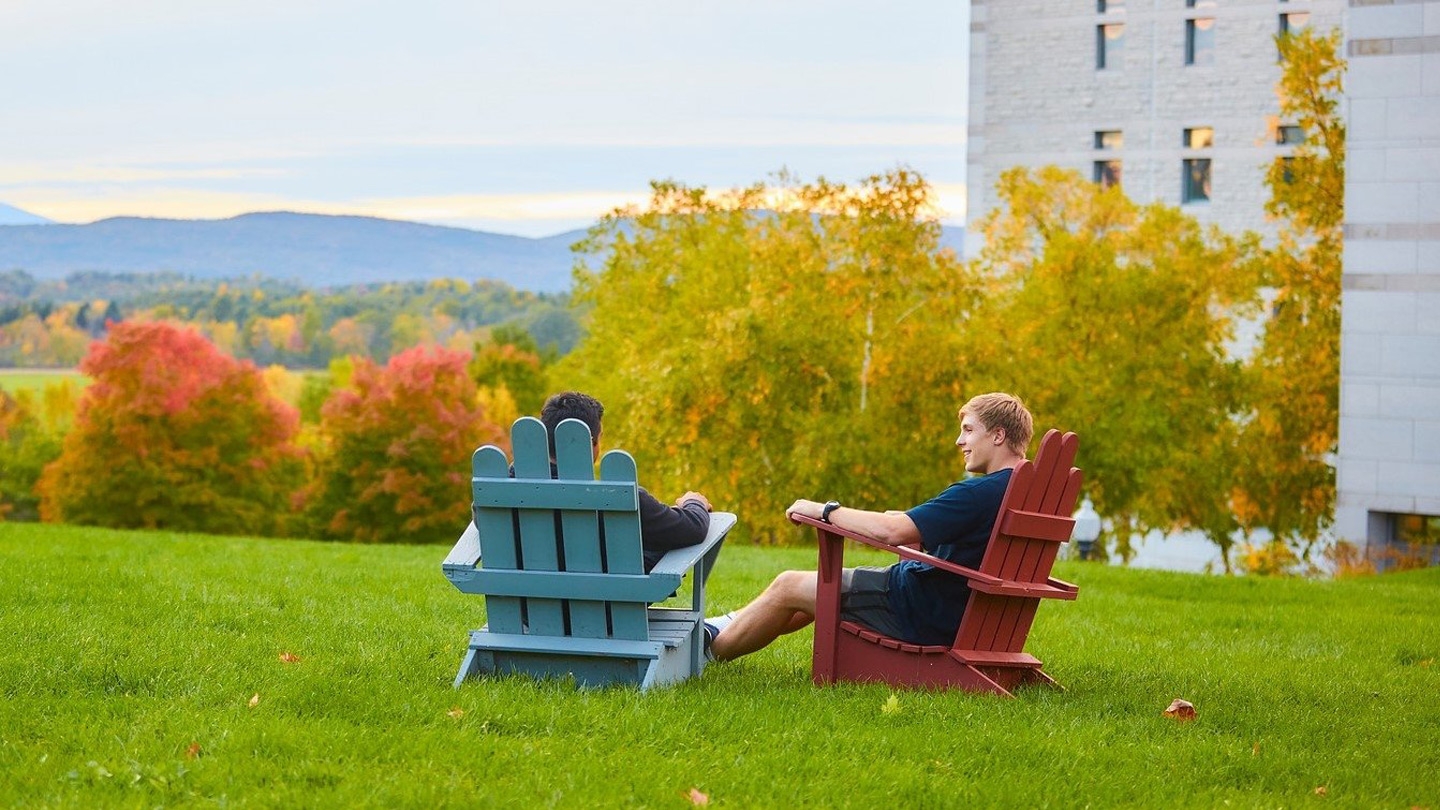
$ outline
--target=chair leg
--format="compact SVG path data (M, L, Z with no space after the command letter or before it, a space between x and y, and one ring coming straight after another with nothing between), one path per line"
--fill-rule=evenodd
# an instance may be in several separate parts
M453 688L458 689L464 681L476 674L478 670L478 651L473 648L469 648L463 660L453 684Z

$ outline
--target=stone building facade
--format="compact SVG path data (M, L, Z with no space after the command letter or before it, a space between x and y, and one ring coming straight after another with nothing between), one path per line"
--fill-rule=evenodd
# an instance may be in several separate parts
M1341 391L1336 536L1372 544L1417 540L1440 541L1440 0L1349 0L1346 24L1347 179L1342 312Z
M1282 26L1308 25L1328 29L1341 25L1342 0L972 0L966 254L975 255L982 241L978 222L996 205L994 186L1001 172L1013 166L1059 165L1103 181L1115 176L1132 200L1180 205L1188 214L1236 233L1248 229L1266 233L1264 172L1274 157L1288 153L1298 132L1279 119L1274 88L1280 74L1274 38Z

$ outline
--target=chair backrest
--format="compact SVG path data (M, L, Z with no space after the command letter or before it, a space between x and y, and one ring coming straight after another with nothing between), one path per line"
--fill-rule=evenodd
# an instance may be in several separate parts
M1069 538L1082 478L1081 470L1071 466L1078 449L1078 436L1051 429L1044 435L1034 461L1024 460L1014 469L979 570L1011 583L1046 585L1060 545ZM973 590L957 634L956 648L1020 653L1040 598L986 593Z
M513 475L503 450L494 446L481 447L472 458L473 510L485 568L534 572L537 585L548 585L547 572L643 574L636 465L630 454L617 450L605 454L600 463L600 479L596 481L590 430L581 420L568 419L557 426L553 467L545 427L537 418L523 417L514 423L511 436L514 455ZM646 602L544 597L486 595L487 618L491 632L647 640Z

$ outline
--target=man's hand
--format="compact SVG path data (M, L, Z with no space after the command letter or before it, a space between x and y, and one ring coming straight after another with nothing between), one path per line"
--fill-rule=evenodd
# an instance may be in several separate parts
M702 494L694 491L689 491L678 498L674 504L678 507L683 507L687 501L694 501L699 503L709 512L713 511L713 507L706 497Z
M801 499L794 502L786 511L786 515L800 515L819 520L823 512L824 504L814 501Z

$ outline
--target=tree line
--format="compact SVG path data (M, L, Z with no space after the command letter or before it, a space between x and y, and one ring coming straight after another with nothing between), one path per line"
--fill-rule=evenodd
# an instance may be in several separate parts
M21 269L0 273L0 367L75 367L91 341L104 336L109 324L127 319L176 321L191 324L228 354L264 365L279 364L291 368L325 368L333 360L354 354L382 360L414 346L433 343L467 350L495 325L506 324L526 330L545 351L557 356L571 350L580 336L577 316L566 295L519 291L499 281L450 279L352 286L314 291L296 283L256 277L226 281L196 280L171 273L145 274L74 273L61 281L39 281Z

